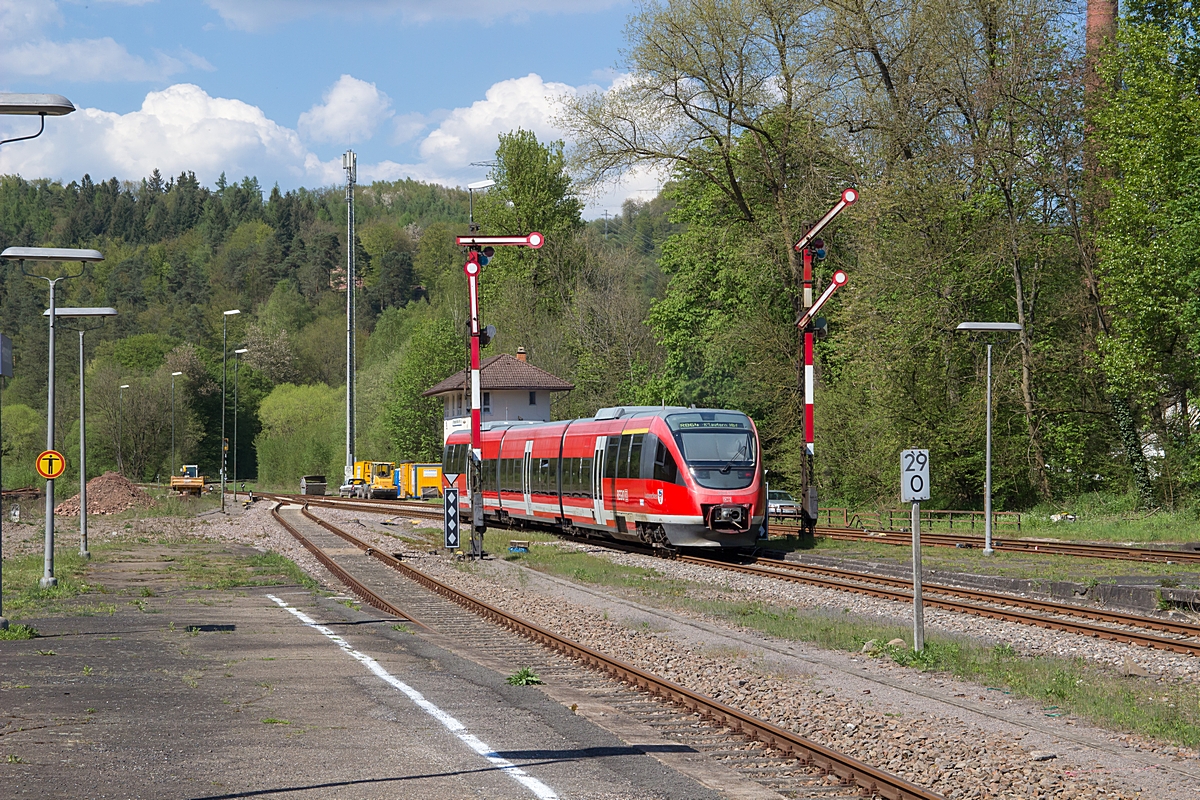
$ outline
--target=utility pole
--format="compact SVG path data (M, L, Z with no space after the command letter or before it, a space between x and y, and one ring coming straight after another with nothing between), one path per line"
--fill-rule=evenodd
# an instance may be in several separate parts
M355 233L354 188L356 180L356 155L352 149L343 154L343 167L347 174L346 191L347 217L347 257L346 278L347 294L346 393L346 458L344 470L344 479L348 481L353 475L355 456L355 305L354 295L356 279L355 272Z

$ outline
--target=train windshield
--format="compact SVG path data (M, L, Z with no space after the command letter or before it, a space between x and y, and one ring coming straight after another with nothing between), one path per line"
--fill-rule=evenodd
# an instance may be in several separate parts
M666 420L692 476L702 487L714 489L745 489L753 483L757 466L757 443L751 423L746 415L730 411L692 411L685 413L667 415Z

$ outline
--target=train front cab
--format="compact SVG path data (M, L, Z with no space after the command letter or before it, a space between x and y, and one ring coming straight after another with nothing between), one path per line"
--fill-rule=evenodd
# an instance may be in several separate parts
M604 444L603 477L604 507L615 519L617 536L651 542L664 541L678 547L751 547L756 544L765 514L765 491L762 483L757 433L750 419L739 412L713 410L665 409L647 417L633 417L626 422L619 436L609 436Z

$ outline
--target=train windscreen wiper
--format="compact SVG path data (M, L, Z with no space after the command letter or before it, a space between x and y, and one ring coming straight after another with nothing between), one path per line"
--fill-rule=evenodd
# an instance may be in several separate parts
M728 474L730 471L734 462L747 450L747 441L744 441L735 454L719 472L722 474Z

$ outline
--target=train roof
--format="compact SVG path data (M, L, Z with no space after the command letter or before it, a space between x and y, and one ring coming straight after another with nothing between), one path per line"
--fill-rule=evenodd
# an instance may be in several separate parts
M617 406L599 409L594 417L569 420L545 421L506 421L498 420L488 421L481 424L481 431L501 430L519 427L564 425L576 422L617 420L635 417L665 417L670 414L684 413L719 412L730 413L730 409L717 409L676 406Z

